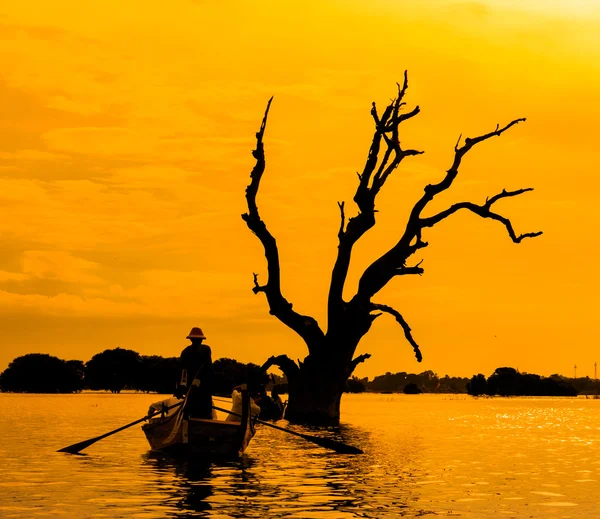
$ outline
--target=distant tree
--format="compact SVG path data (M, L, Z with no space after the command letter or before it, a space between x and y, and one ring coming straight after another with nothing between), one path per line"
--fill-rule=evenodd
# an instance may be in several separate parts
M493 374L487 379L487 394L491 395L508 396L577 396L577 391L569 381L563 377L556 375L546 378L536 374L520 373L516 369L507 367L497 368Z
M467 391L466 387L469 381L469 378L457 377L450 377L446 374L443 378L439 379L437 387L432 392L447 393L457 394L460 393L464 393Z
M384 375L377 376L371 381L365 378L364 382L367 390L375 392L403 392L404 386L411 383L416 385L425 393L465 393L468 379L459 377L450 377L447 375L440 379L437 374L429 370L419 374L415 374L403 372L393 374L388 372Z
M539 374L519 373L518 376L518 381L515 394L518 395L543 396L548 394L547 390L544 389L545 381Z
M71 393L79 391L83 388L83 381L80 361L65 361L47 354L33 353L15 358L9 365L7 369L0 374L0 387L2 391L9 392L44 393Z
M571 380L561 376L554 377L551 377L542 379L543 394L551 396L577 396L578 392Z
M86 363L86 384L89 389L98 390L108 390L114 393L118 393L125 388L136 389L138 386L143 367L140 355L134 351L118 347L114 349L108 349L100 353L93 356L91 360Z
M360 393L364 392L366 388L364 382L360 379L356 377L351 377L346 383L346 387L345 392L352 393Z
M588 376L584 377L574 378L567 378L557 375L552 377L553 378L562 379L569 382L573 387L577 390L578 394L593 395L600 395L600 381L597 379L592 379Z
M374 321L384 313L392 316L401 327L408 342L414 350L417 361L421 361L421 352L404 317L398 310L372 300L393 280L405 275L420 275L424 272L420 261L410 264L412 258L429 244L423 239L426 231L459 212L469 212L479 217L496 221L505 228L511 240L516 244L527 238L539 236L541 232L517 234L510 220L496 211L496 202L533 190L527 188L501 192L489 197L481 205L468 201L458 202L439 211L433 210L431 201L452 187L464 158L473 147L505 132L525 119L516 119L485 134L472 138L459 139L455 146L452 164L436 183L429 184L410 210L406 227L394 238L390 249L371 263L361 275L355 294L348 299L343 298L354 246L376 224L376 197L402 161L408 157L419 155L422 151L401 147L399 128L402 123L416 116L420 110L418 106L408 112L404 110L408 81L405 71L403 86L399 84L397 94L381 113L373 102L371 112L374 123L374 133L363 171L358 174L358 184L353 199L359 211L347 219L345 202L339 202L340 215L337 254L333 267L327 302L327 327L322 327L314 318L295 309L282 292L279 252L276 240L259 214L257 196L266 164L263 139L271 104L269 100L260 128L256 135L256 149L252 152L256 162L250 174L251 179L246 191L247 211L242 217L250 230L261 241L267 262L268 277L265 284L260 284L255 273L253 292L265 294L271 314L296 333L306 344L307 356L297 362L285 355L271 356L264 368L275 364L287 375L290 392L286 418L294 422L323 424L339 422L340 401L347 381L359 364L369 358L370 354L355 355L359 342L369 331Z
M467 384L466 388L469 395L478 396L485 394L488 392L487 383L485 376L481 373L477 375L474 375L471 379Z
M381 392L402 392L404 387L407 383L408 377L409 375L405 372L401 372L393 374L388 371L386 374L377 376L370 382L369 382L367 386L370 391Z
M414 383L410 383L406 385L405 385L403 389L404 394L421 394L422 390Z
M502 367L496 369L494 373L487 379L488 394L491 395L510 396L519 394L519 375L516 369L509 367Z
M83 387L85 377L85 365L83 361L79 360L67 360L66 363L73 371L73 376L79 386Z
M439 378L436 373L431 370L427 370L419 374L421 375L419 376L426 380L431 381L435 381L437 384L437 382Z
M180 359L176 357L163 358L162 356L141 356L141 372L138 378L138 383L136 389L148 392L155 392L163 394L171 394L174 392L181 375Z

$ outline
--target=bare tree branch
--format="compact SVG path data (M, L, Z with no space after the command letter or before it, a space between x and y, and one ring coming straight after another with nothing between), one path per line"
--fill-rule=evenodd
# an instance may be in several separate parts
M300 369L298 365L291 359L286 355L280 355L278 356L272 356L261 366L261 370L265 372L272 366L276 366L280 368L282 372L287 376L288 382L293 382L299 375Z
M258 275L257 273L253 273L254 281L254 285L253 289L252 289L255 294L258 294L260 292L266 292L266 286L263 286L259 285L258 280Z
M405 336L408 341L412 346L415 353L416 358L418 362L422 362L422 355L420 349L418 345L412 336L411 329L408 324L403 317L398 311L391 307L386 305L371 303L370 307L372 311L377 310L393 315L398 323L402 326Z
M422 228L430 226L461 208L467 208L480 215L498 220L505 225L512 239L518 243L524 238L537 236L541 233L532 233L516 236L509 220L489 210L489 206L498 199L519 194L530 189L497 195L486 202L487 206L479 206L467 203L455 204L452 208L433 217L422 219L421 213L428 203L438 194L450 188L458 173L461 162L466 153L476 145L494 136L499 136L513 126L526 120L519 117L501 128L498 124L494 131L472 138L465 138L463 146L460 146L461 134L455 146L455 154L453 162L442 181L437 184L425 186L423 195L416 203L412 210L404 233L396 245L375 261L365 270L359 282L359 288L355 298L363 303L367 302L391 280L405 264L406 260L417 250L428 244L420 239Z
M506 228L511 239L515 243L520 243L523 239L536 237L542 235L542 231L521 234L517 236L509 219L491 211L490 208L495 202L503 198L512 197L533 190L533 188L526 188L508 192L504 190L500 193L486 200L486 203L482 205L477 205L470 202L462 202L454 204L448 209L428 218L419 219L421 227L431 227L453 214L461 209L467 209L483 218L489 218L501 222Z
M350 364L349 376L352 374L358 365L359 364L365 361L371 357L371 354L367 353L360 355L352 360Z
M338 204L340 211L341 221L340 225L340 229L338 233L338 238L342 238L344 234L345 219L345 215L344 208L345 203L343 200L342 202L338 202Z
M292 309L292 305L282 296L279 255L276 241L259 215L256 199L262 176L266 167L263 139L269 111L273 97L268 102L260 128L256 134L257 144L256 148L252 153L257 162L250 175L251 181L246 190L246 198L249 212L241 215L248 227L260 240L264 248L268 271L268 280L265 286L258 285L257 274L254 274L254 293L265 292L271 314L295 331L305 340L310 352L321 345L324 334L314 318L297 313Z
M490 198L486 198L486 203L483 205L488 209L497 201L503 198L513 197L529 191L533 191L533 188L524 188L513 191L506 191L504 188L501 193L495 195Z
M344 307L343 290L349 267L351 254L354 244L371 228L375 225L375 198L390 175L398 166L405 157L422 153L416 150L402 150L399 139L399 125L404 121L417 115L420 110L418 106L408 113L400 113L400 109L406 104L402 102L408 87L408 76L405 70L402 88L398 83L398 94L385 109L380 118L375 102L372 105L371 114L375 123L373 138L362 174L358 174L359 182L353 199L360 211L357 216L350 218L344 231L345 216L344 207L340 206L342 217L342 224L338 233L339 242L337 257L333 268L328 301L328 313L329 321L328 330L332 330L338 323ZM378 166L382 140L386 147Z
M411 213L409 224L416 222L425 206L438 194L448 189L452 184L458 173L463 158L475 145L488 139L494 136L499 136L516 124L526 121L524 117L512 121L502 128L497 125L495 131L473 138L465 138L465 144L459 148L460 138L455 146L455 156L452 165L443 180L437 184L433 185L427 185L424 190L424 194L420 200L416 203Z
M250 175L251 179L251 183L246 189L246 198L249 210L248 217L261 221L256 203L256 197L259 187L261 178L266 166L264 150L263 138L269 112L273 97L271 97L268 102L261 124L259 131L256 133L257 145L256 149L252 151L252 155L256 159L256 163Z
M424 273L424 269L419 266L422 264L423 260L421 260L417 265L413 266L403 266L397 269L396 271L396 275L405 275L414 274L421 275Z

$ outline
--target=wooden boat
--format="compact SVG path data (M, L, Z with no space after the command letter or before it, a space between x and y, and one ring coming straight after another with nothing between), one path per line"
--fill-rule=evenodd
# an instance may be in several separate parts
M204 457L238 457L244 452L256 432L250 412L250 400L247 390L242 390L242 417L240 422L193 418L185 418L182 406L173 414L149 419L142 427L152 450L173 454L180 454Z

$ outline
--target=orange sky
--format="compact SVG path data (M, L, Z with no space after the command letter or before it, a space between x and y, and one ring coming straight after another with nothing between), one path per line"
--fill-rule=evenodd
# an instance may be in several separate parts
M351 297L362 270L401 236L407 214L426 183L439 180L451 163L453 147L459 134L474 136L521 116L529 120L469 153L454 186L431 209L441 209L460 199L480 203L503 188L535 187L535 192L499 202L496 209L511 218L517 232L544 230L544 236L514 245L501 225L466 213L454 215L423 236L431 245L421 252L426 275L396 279L375 298L403 312L425 357L420 365L392 317L381 316L358 350L374 355L356 371L359 376L430 369L440 374L469 375L507 365L547 375L553 373L593 375L593 364L600 356L596 323L598 224L599 154L596 135L600 126L600 10L592 0L454 2L442 0L406 7L396 0L223 2L187 0L135 3L7 0L0 7L0 370L16 356L35 351L85 360L101 350L122 345L144 354L179 355L191 326L202 326L216 358L224 356L260 363L272 354L285 352L295 359L306 354L301 340L269 314L264 296L252 294L252 271L267 275L262 247L242 221L254 139L268 97L275 95L266 136L267 168L258 200L262 216L279 242L284 294L300 312L312 314L324 325L326 297L339 223L337 201L345 200L352 215L351 200L373 131L369 110L372 100L383 106L392 97L405 69L409 70L408 108L419 103L422 113L401 127L404 146L426 150L426 154L405 160L378 198L378 224L357 245L345 295Z

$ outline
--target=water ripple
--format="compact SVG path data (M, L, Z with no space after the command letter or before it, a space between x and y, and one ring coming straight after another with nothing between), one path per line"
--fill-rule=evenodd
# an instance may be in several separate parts
M533 506L537 511L535 517L564 518L566 509L576 507L578 517L594 517L600 505L595 486L600 476L600 401L568 399L449 399L434 395L348 395L343 398L348 423L327 430L297 429L312 434L324 435L362 447L364 456L341 456L280 432L261 427L246 454L238 461L215 463L176 460L151 453L138 426L95 444L79 457L54 452L58 448L102 433L135 418L135 410L144 411L157 395L0 395L5 412L0 418L0 452L4 461L0 477L0 517L26 519L41 517L111 518L182 518L195 517L228 518L338 518L463 517L468 518L529 517Z

